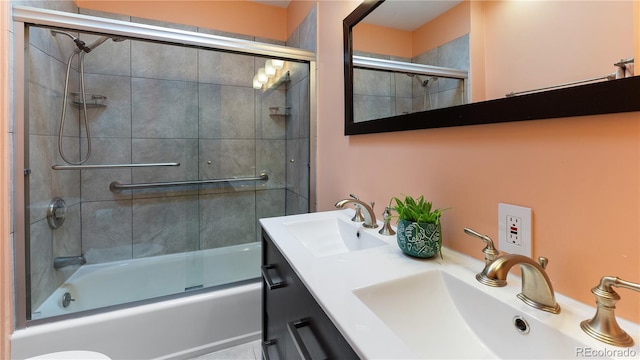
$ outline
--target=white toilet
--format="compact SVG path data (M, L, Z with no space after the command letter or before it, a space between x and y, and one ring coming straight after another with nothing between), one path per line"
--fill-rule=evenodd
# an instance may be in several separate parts
M109 357L101 353L90 351L74 350L76 351L65 351L46 354L40 355L26 359L24 360L111 360Z

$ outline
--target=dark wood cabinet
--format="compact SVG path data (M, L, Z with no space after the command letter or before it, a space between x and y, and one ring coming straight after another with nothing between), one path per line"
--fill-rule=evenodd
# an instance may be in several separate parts
M263 350L263 358L268 360L313 359L359 359L356 354L304 285L291 266L277 248L263 229L262 236L263 318L262 346Z

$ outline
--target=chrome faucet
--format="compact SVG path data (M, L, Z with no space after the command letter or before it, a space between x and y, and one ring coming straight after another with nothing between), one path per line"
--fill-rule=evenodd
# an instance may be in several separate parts
M611 345L623 347L630 347L634 345L634 341L632 337L623 330L617 323L614 312L615 305L621 298L612 287L614 286L628 289L640 292L640 284L634 283L620 279L616 277L603 276L598 286L592 288L591 292L595 295L597 307L596 313L592 319L582 321L580 325L583 331L592 337L598 340Z
M548 263L548 259L543 257L539 257L537 262L530 258L519 254L505 254L495 259L480 273L476 275L476 279L483 284L495 287L504 287L507 283L506 279L510 269L515 265L520 265L522 276L522 285L521 292L516 296L528 305L537 309L557 314L560 312L560 306L556 301L551 282L545 270Z
M76 265L82 265L86 264L86 258L82 255L80 256L57 257L54 260L54 269L58 269L69 266Z
M356 206L356 210L359 206L363 210L363 214L364 220L363 227L368 228L377 228L378 226L374 211L373 210L374 203L371 204L371 206L358 199L354 198L345 199L338 201L335 205L336 208L342 208L348 203L354 203Z
M355 213L351 220L351 221L356 222L363 222L365 219L363 215L362 214L362 208L359 204L355 204L354 206L355 210ZM354 199L359 200L359 199L360 198L353 194L350 194L350 197Z

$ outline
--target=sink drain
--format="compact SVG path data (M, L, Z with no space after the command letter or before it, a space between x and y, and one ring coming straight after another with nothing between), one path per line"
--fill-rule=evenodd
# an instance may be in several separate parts
M530 329L528 322L522 317L520 316L515 316L513 319L513 323L516 328L520 333L524 335L529 333Z

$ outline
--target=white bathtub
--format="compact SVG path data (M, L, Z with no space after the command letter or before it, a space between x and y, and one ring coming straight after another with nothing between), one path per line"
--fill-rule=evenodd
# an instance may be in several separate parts
M12 359L21 359L51 352L70 350L88 350L102 353L114 359L183 359L215 351L260 338L261 318L261 282L259 281L260 243L181 254L176 254L109 263L83 266L34 312L41 317L72 313L84 310L188 291L201 285L208 287L248 279L257 279L243 282L239 285L158 302L32 326L14 332L11 339ZM62 295L68 291L75 300L66 309L62 305ZM160 275L152 277L159 280L150 280L149 274Z

